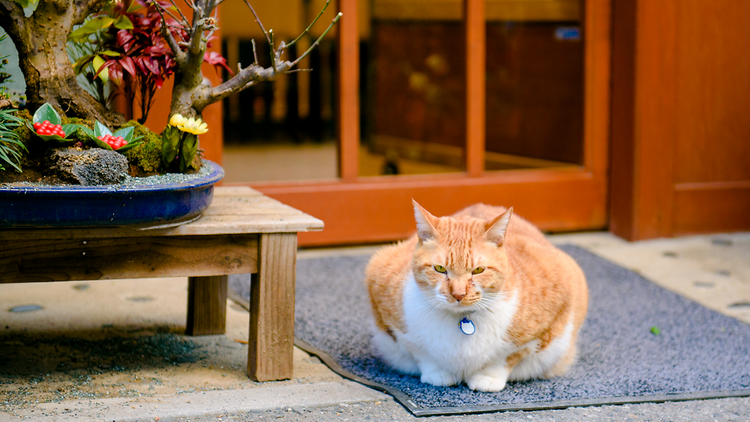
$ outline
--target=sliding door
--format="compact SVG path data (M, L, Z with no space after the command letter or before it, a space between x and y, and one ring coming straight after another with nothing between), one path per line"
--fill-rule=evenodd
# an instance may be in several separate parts
M406 237L414 231L412 197L436 215L447 215L476 202L516 207L515 211L549 232L605 228L607 223L607 182L610 57L610 0L340 0L326 16L341 11L344 16L303 65L313 72L300 72L261 88L252 89L224 103L224 165L227 175L224 185L246 185L325 221L323 232L300 234L300 244L309 246L385 242ZM290 36L318 13L323 0L280 0L266 3L286 19ZM232 62L246 62L252 55L250 35L224 28L225 56ZM323 28L331 20L324 18L311 30L310 41Z

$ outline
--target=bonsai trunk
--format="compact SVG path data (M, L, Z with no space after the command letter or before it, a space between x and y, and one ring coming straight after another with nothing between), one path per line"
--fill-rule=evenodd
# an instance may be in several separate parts
M30 109L35 109L47 102L67 116L96 119L109 126L124 122L123 116L107 109L78 85L72 66L65 50L68 35L72 29L74 24L81 23L91 8L104 2L97 0L92 0L84 4L67 0L40 0L37 8L30 17L24 17L23 12L19 5L11 0L0 0L0 23L14 43L18 51L20 67L25 77L27 101Z

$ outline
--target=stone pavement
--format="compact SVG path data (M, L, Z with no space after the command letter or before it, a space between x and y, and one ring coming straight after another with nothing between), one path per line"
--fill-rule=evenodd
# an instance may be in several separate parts
M246 376L248 312L230 301L227 311L227 333L221 336L183 337L187 294L186 278L161 279L0 285L0 421L17 420L215 421L219 420L268 421L409 421L417 419L388 396L338 376L314 358L296 348L293 380L257 384ZM628 243L607 233L595 232L550 236L554 243L576 244L720 312L750 323L750 233L720 234ZM555 421L689 420L750 421L750 397L689 402L577 408L558 410L426 418L432 421L464 420ZM370 254L374 247L300 251L299 260L333 254Z

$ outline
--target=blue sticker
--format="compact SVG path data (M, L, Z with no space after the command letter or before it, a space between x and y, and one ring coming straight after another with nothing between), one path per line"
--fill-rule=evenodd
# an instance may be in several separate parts
M581 37L580 27L558 27L555 31L555 39L563 41L580 41Z

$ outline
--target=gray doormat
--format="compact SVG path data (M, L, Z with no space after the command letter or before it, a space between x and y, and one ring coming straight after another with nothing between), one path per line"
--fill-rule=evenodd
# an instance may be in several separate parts
M565 376L550 380L512 382L500 393L473 392L464 384L452 387L436 387L421 383L418 377L403 375L390 369L373 355L370 340L370 304L363 281L368 256L300 259L297 268L295 333L297 346L319 357L335 371L343 376L388 393L418 416L562 408L577 406L674 401L727 397L750 396L750 326L706 308L658 286L631 271L622 268L575 246L563 246L564 250L576 260L586 273L590 291L589 313L579 336L579 359ZM249 276L230 276L230 288L245 296L249 293Z

